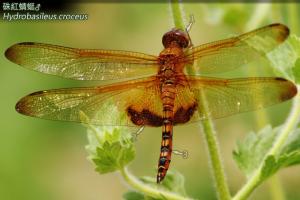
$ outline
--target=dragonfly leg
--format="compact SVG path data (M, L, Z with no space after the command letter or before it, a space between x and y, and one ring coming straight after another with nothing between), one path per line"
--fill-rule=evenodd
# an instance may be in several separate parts
M133 139L133 141L137 141L138 136L142 133L145 127L146 126L141 126L136 132L132 133Z
M176 155L182 156L183 159L187 159L189 154L187 150L178 150L174 149L172 152L175 156Z
M192 47L193 45L191 38L189 34L189 32L192 26L195 22L194 16L192 13L190 16L190 20L188 25L187 25L185 29L186 29L186 32L188 36L190 42L189 43L189 47Z

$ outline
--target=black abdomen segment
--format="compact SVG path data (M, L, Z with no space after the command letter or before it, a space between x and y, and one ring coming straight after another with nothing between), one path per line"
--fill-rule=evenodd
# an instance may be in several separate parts
M163 126L162 135L162 139L161 146L160 155L158 163L157 182L158 183L160 183L164 178L165 177L169 167L171 161L172 147L173 126L172 121L171 120L165 119Z

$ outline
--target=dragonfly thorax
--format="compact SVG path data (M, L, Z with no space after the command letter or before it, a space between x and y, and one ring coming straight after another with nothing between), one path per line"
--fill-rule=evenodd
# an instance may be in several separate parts
M183 59L184 53L182 48L178 47L178 45L173 45L175 46L171 46L162 50L159 56L159 62L160 68L175 68L175 66L183 63L181 62Z

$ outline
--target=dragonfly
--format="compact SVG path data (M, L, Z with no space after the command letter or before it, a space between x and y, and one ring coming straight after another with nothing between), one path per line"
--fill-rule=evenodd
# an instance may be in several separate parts
M78 122L82 122L80 115L81 111L90 119L89 123L99 126L157 127L162 127L162 138L157 173L157 183L161 182L166 176L171 160L173 136L173 126L195 122L202 120L221 118L235 114L259 109L289 100L297 94L297 87L290 81L280 77L252 77L228 79L209 77L209 74L227 72L259 58L266 58L266 55L285 41L289 34L289 28L282 24L272 24L238 36L197 46L193 46L187 30L183 30L175 28L165 33L162 38L163 50L156 56L137 52L114 50L86 49L72 48L43 43L27 42L15 44L6 50L5 55L10 61L24 67L40 72L72 79L90 81L113 80L113 83L91 87L53 89L35 92L20 99L16 105L17 112L29 116L45 119ZM205 98L205 107L203 107L203 94ZM187 71L194 71L191 76Z

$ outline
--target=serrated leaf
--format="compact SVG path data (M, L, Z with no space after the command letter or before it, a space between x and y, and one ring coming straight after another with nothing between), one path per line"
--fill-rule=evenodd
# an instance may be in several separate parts
M89 145L85 146L89 154L89 158L96 166L96 170L101 174L117 171L125 166L135 158L135 151L132 138L132 133L131 135L132 130L127 128L121 127L96 127L89 125L88 133L88 137Z
M92 159L93 161L96 165L96 171L97 171L101 174L102 174L115 171L120 169L127 165L128 163L134 159L135 155L135 150L133 146L134 145L123 145L119 142L109 143L110 142L105 142L102 147L97 147L96 154L97 155L94 155Z
M247 177L250 177L252 173L256 170L262 165L261 180L265 179L272 175L280 169L286 167L297 164L300 164L300 129L297 129L292 132L279 153L276 155L269 155L265 158L276 139L280 133L281 127L277 127L273 129L268 125L256 134L252 132L246 137L244 141L237 144L237 149L233 152L233 156L237 164L241 170L245 173Z
M279 156L280 157L276 159L275 156L271 155L267 157L262 168L261 176L261 180L264 180L272 175L278 171L279 169L300 163L300 149L292 152L288 154L283 154Z
M237 149L233 151L233 157L240 169L245 173L247 177L251 176L252 172L259 167L264 157L268 151L271 147L276 137L278 132L273 130L271 126L269 125L260 130L256 135L254 132L252 132L248 134L243 142L238 142L237 147Z
M267 178L273 174L279 169L279 165L278 165L274 156L268 156L266 159L262 168L261 175L261 181L265 180Z

